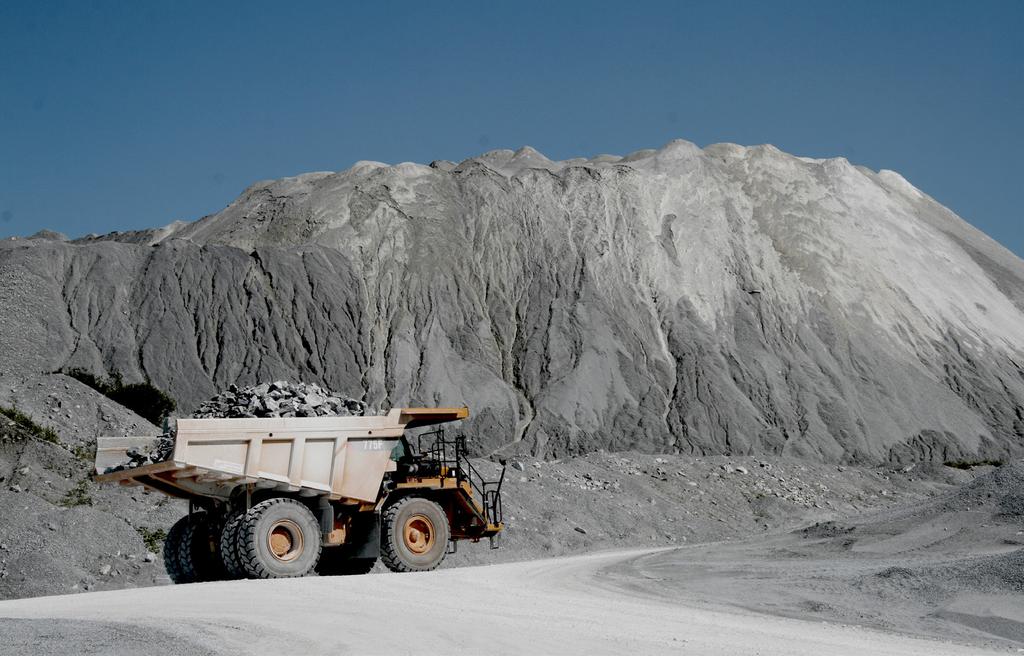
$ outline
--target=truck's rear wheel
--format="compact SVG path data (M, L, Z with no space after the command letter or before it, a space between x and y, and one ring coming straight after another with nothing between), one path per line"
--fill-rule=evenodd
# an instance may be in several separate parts
M174 583L190 583L220 579L225 575L219 553L220 526L218 522L206 512L195 512L180 519L173 525L164 541L164 562L168 575Z
M313 570L319 559L322 545L319 522L308 508L296 500L285 498L273 498L255 505L246 513L239 529L238 552L243 569L248 576L254 578L276 578L304 576Z
M172 582L176 584L193 582L187 574L183 565L179 559L179 551L186 538L186 534L190 529L187 516L180 519L172 526L164 540L163 553L165 569Z
M381 559L388 568L397 572L424 571L432 570L439 566L447 552L450 530L446 514L437 503L423 497L405 497L388 508L382 519Z
M229 516L220 535L220 553L228 578L233 579L245 578L247 574L244 568L239 551L240 535L245 516L245 512L237 512Z

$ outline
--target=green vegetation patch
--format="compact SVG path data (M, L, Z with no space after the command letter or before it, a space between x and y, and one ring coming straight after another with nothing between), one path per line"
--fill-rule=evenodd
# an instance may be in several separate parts
M96 451L96 442L94 441L74 445L71 450L75 457L82 461L90 464L93 462Z
M39 425L29 416L14 407L0 406L0 413L13 421L35 438L56 444L61 443L58 435L53 429Z
M90 493L90 484L88 479L82 479L72 488L66 493L59 503L59 505L69 508L83 506L93 506L93 500Z
M147 527L137 527L136 529L144 542L148 550L153 553L160 553L165 538L168 535L164 529L151 529Z
M129 409L154 424L160 425L177 407L176 401L164 392L154 386L150 382L125 384L122 375L117 372L111 372L107 378L100 378L82 369L75 368L60 372L79 381Z

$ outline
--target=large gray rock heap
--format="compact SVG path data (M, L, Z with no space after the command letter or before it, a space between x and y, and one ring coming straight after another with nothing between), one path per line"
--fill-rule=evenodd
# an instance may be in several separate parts
M277 381L239 389L236 384L201 405L192 415L196 418L237 418L282 417L350 416L362 416L367 408L363 402L331 393L316 384Z
M117 368L130 381L148 378L190 410L230 384L247 385L278 378L317 380L377 407L468 404L474 417L468 428L481 452L528 452L545 458L600 449L707 454L789 454L829 461L971 460L1021 454L1024 440L1024 263L891 171L873 171L841 159L801 159L767 146L712 145L702 149L678 140L658 150L555 162L531 149L495 151L458 163L387 165L365 161L339 173L314 173L255 184L225 210L192 223L68 242L46 238L2 242L0 255L0 369L49 371L76 366L99 372Z

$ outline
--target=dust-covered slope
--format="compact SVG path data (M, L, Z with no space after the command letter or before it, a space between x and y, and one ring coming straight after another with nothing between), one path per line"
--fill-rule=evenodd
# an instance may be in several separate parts
M108 401L97 400L89 388L75 389L76 380L58 381L49 389L32 389L22 395L36 415L46 418L46 425L60 428L64 442L53 442L37 437L6 417L0 414L0 599L150 585L165 579L160 553L162 533L187 510L187 506L162 494L97 485L89 481L95 445L74 440L78 434L100 430L108 434L146 431L145 422ZM60 403L60 417L31 402L40 398ZM79 413L78 429L64 416L65 411ZM60 398L47 394L54 388L60 389Z
M385 165L363 162L341 173L319 173L255 184L225 210L194 223L70 243L44 239L4 242L0 249L0 338L6 346L0 368L50 370L62 367L113 368L168 390L188 409L225 386L281 378L317 381L374 405L467 403L475 413L471 429L484 453L521 451L547 457L605 449L694 454L782 453L829 461L895 462L1003 457L1021 453L1024 436L1024 263L891 172L876 173L844 161L799 159L772 148L673 142L656 151L555 162L532 150L496 151L459 163Z
M725 543L693 546L640 559L629 565L629 575L652 582L646 593L665 593L772 614L863 624L918 635L931 635L1021 651L1024 637L1024 460L991 470L928 499L904 503L869 514L816 523L791 532Z

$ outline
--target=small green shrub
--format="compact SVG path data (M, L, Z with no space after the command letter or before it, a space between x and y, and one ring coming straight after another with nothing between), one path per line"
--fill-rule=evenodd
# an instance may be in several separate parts
M122 375L117 372L111 372L105 380L82 369L74 368L62 372L97 391L155 424L160 425L177 407L176 401L168 395L154 386L150 382L125 384Z
M982 466L989 466L1000 467L1005 463L1001 460L980 460L976 461L947 461L943 463L945 466L963 470L969 470L975 467Z
M151 529L147 527L137 527L136 529L144 542L148 550L153 553L160 553L165 538L168 535L164 529Z
M74 456L83 462L92 463L94 459L96 448L96 442L89 442L87 443L74 445L71 450Z
M44 427L38 424L29 416L21 412L15 407L0 406L0 413L12 420L31 435L38 439L56 444L60 444L60 439L56 432L48 427Z
M89 506L93 505L93 500L90 494L90 485L88 479L83 479L66 493L59 503L62 506L68 508L82 506Z

